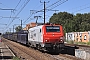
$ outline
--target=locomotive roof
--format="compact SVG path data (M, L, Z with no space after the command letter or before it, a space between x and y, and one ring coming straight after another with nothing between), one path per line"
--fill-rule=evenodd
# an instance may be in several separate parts
M38 25L40 26L35 26L35 27L28 29L31 30L38 29L42 28L43 25Z
M41 25L30 28L29 30L40 29L43 27L41 26L58 26L59 25L60 27L60 24L43 24L45 25Z
M17 33L28 33L28 30L22 30Z

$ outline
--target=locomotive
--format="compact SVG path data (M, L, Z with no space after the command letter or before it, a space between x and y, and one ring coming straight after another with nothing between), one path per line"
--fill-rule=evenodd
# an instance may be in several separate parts
M29 32L28 35L28 41L30 45L38 48L45 48L46 50L53 51L53 50L57 51L55 50L60 51L64 46L64 36L63 27L61 25L49 24L44 24L46 25L37 26L29 29L28 32Z
M64 36L63 27L61 25L57 24L43 24L45 25L41 25L30 28L28 31L25 31L25 30L21 32L10 34L5 35L7 36L7 35L11 36L11 35L14 37L10 38L10 39L20 43L22 43L30 46L33 47L40 49L43 49L51 52L55 51L53 52L58 52L62 50L64 47L64 38L65 40Z

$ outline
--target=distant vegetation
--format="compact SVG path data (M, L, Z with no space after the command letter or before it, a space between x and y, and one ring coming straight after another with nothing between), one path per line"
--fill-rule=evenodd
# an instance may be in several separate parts
M57 13L54 13L52 17L50 18L49 22L52 23L61 24L63 26L65 34L67 32L77 32L90 31L90 13L83 13L85 14L78 13L75 15L71 14L67 12L61 12Z
M15 29L17 31L14 32L17 32L21 31L22 29L22 27L20 26L19 26L15 27ZM12 32L7 31L9 32L5 32L5 34L13 33L14 31Z
M17 32L22 30L22 27L20 26L18 26L15 28L16 32Z
M85 45L89 45L90 47L90 42L76 42L72 40L70 41L65 41L69 44L74 44Z

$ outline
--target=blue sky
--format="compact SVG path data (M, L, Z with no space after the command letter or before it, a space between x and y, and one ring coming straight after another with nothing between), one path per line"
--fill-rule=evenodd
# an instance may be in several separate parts
M40 4L40 0L29 0L31 1L27 0L0 0L0 27L0 32L5 33L3 32L10 31L8 32L13 31L13 26L15 27L19 25L21 20L22 20L23 24L23 28L24 27L26 26L24 25L32 22L35 22L36 20L37 19L33 17L35 16L42 16L42 17L38 19L38 22L43 22L43 16L43 12L39 12L35 14L31 15L33 13L36 11L42 10L43 8L43 3L41 3ZM90 0L69 0L62 4L56 7L54 6L59 5L57 4L64 2L62 1L66 1L64 0L41 0L41 2L44 2L45 1L49 3L46 3L46 7L48 7L47 9L54 8L51 10L59 10L57 11L56 11L56 13L60 12L64 12L65 11L73 14L82 13L89 13L90 11ZM50 17L52 16L55 11L46 11L46 22L48 22ZM15 9L14 11L8 10L1 10L2 9ZM54 5L52 7L51 5L56 2L58 1L59 2ZM15 19L13 18L8 18L10 17L19 17ZM35 11L30 11L33 10ZM49 7L50 5L51 7Z

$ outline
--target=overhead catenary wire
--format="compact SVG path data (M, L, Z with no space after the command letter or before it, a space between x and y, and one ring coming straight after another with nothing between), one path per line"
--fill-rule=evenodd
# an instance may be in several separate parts
M90 6L87 6L87 7L79 9L77 11L71 12L73 13L84 10L90 8Z
M69 0L59 0L49 6L45 8L45 10L48 9L50 10L45 11L48 12L48 11L53 9L66 2L67 1ZM42 10L36 11L27 18L23 23L24 23L30 19L28 18L31 18L33 14L35 14L39 12L43 12L44 9L40 9ZM43 14L38 14L40 15L44 14L42 13ZM58 3L59 1L59 4L56 3ZM62 2L60 2L60 1L61 1ZM52 7L52 6L53 6L54 7ZM50 8L50 7L51 7L51 8Z
M22 23L24 23L30 19L33 14L32 14Z
M56 4L62 0L59 0L49 6L45 8L48 8Z
M55 8L64 3L68 1L69 0L58 0L58 1L47 7L46 6L46 10L47 8L51 10Z
M35 9L36 7L36 9L42 6L44 4L40 4L38 7L38 3L33 9Z
M29 17L23 22L23 24L26 23L30 18L32 21L32 18L31 18L33 14L35 14L40 11L36 11L36 12L31 13ZM41 4L37 7L35 8L37 8L43 5L44 4Z
M21 1L22 0L19 0L19 1L15 8L16 9L19 5Z
M6 7L9 7L5 5L6 4L0 3L1 4Z
M17 9L19 11L23 6L26 3L26 0L24 0L24 2L20 5L20 3L19 4L20 5L19 8ZM20 2L21 2L21 1Z
M47 8L50 8L51 6L55 5L55 6L50 9L49 10L51 10L57 7L65 2L69 0L63 0L63 2L60 2L61 0L56 1L56 2L50 5L50 6L46 7L48 13L48 9ZM37 12L43 11L43 9L42 10L40 10L33 13L33 14L30 15L23 23L24 23L27 21L32 17L33 14L36 14ZM43 13L40 14L38 15L42 15ZM59 2L59 4L56 4L57 3ZM80 9L80 10L83 10L83 9ZM56 5L55 4L56 4ZM78 10L79 11L79 10Z
M13 12L11 10L11 14L10 17L11 17ZM6 29L5 27L4 30ZM9 19L10 21L10 18Z
M68 12L69 11L73 11L71 13L73 14L80 11L90 8L90 3L89 3L76 7L66 10Z
M40 11L36 11L29 16L23 23L27 22L32 16L32 15L37 13L41 11L43 10L40 10ZM42 5L41 3L40 7ZM32 11L34 11L33 9Z
M10 17L11 17L12 14L15 9L11 9L6 5L2 3L0 3L1 4L4 6L9 8L0 8L0 10L11 10L11 14ZM3 30L5 30L6 27ZM3 19L4 17L2 17ZM8 17L8 18L10 18ZM6 26L8 26L6 25ZM10 20L10 19L9 19Z
M21 5L20 4L21 3L21 0L19 0L18 4L16 6L15 8L16 10L15 10L15 14L16 14L16 12L20 11L23 6L26 3L26 0L24 0L24 2ZM19 5L20 5L20 6ZM19 6L19 7L18 7Z
M24 3L24 5L20 10L15 17L17 17L17 16L23 9L25 5ZM25 22L29 19L30 19L30 17L34 14L31 14L27 19ZM7 27L9 27L9 25L16 19L13 19ZM58 4L56 7L59 6ZM38 12L37 10L36 14ZM41 11L44 9L40 10ZM28 1L29 1L30 0L28 0ZM56 3L55 2L55 4L56 4ZM54 4L53 3L53 5L54 5Z
M27 1L17 14L14 16L17 17L24 8L28 3L30 0L27 0ZM14 17L13 19L8 25L6 28L7 29L12 23L15 19Z
M57 4L54 6L52 3L53 6L50 5L50 6L48 6L48 8L50 8L50 9L54 9L55 6L57 7L57 6L59 6L59 4ZM74 12L78 12L78 11L85 10L85 9L90 8L89 6L88 7L82 8L78 10L73 12L74 13ZM29 20L31 18L31 15L33 16L33 14L35 14L35 13L40 12L38 11L32 14L26 19ZM43 11L43 9L41 10L40 11ZM60 3L61 6L61 3ZM48 9L47 12L48 12ZM46 7L47 8L47 7ZM41 14L40 15L41 15ZM25 22L26 22L26 21Z
M59 0L57 1L44 9L46 9L46 12L51 11L55 11L55 12L59 10L51 10L53 9L66 2L67 1L69 0ZM44 13L40 14L41 15Z

